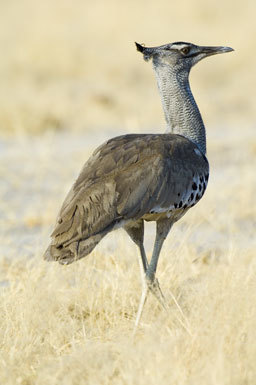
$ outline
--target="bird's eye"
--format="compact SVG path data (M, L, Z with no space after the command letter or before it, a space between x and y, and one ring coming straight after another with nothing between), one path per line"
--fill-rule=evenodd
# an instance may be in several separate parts
M181 49L182 54L187 55L190 51L190 47L185 47Z

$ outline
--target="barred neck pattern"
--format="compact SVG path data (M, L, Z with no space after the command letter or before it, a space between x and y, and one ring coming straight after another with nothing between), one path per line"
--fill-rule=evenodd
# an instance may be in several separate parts
M170 132L182 135L189 139L196 144L204 155L206 152L206 136L204 124L199 110L191 91L188 78L189 74L187 71L174 71L170 66L164 65L154 65L154 69L156 74L157 82L161 98L167 126L167 130Z

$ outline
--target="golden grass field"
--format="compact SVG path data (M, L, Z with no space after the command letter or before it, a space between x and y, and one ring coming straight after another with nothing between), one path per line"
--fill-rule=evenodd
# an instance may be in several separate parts
M255 303L256 281L256 231L255 176L256 152L255 70L256 66L255 43L255 2L227 1L218 5L210 1L133 1L50 1L15 0L0 3L0 243L0 385L103 385L163 385L254 385L256 376L256 308ZM133 132L160 132L164 130L164 121L152 69L135 50L134 40L150 45L182 40L208 45L228 45L235 49L234 53L210 58L199 64L191 74L192 89L205 121L208 137L208 157L212 169L207 191L202 201L174 226L164 245L157 274L170 309L167 314L150 295L137 334L132 338L133 327L140 296L140 276L135 246L123 231L119 230L107 236L87 258L69 266L48 263L42 260L59 207L83 164L95 147L111 136ZM154 235L154 224L148 224L146 231L146 251L150 253Z

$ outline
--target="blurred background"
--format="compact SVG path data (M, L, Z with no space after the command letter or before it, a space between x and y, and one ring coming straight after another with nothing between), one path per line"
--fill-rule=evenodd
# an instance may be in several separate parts
M256 355L255 342L256 206L255 202L256 180L256 105L255 101L256 43L256 0L125 0L0 0L0 318L0 382L5 385L54 384L199 384L254 384ZM43 262L42 255L49 243L58 210L79 171L94 149L109 137L132 132L164 132L165 126L162 109L152 68L135 49L134 41L150 46L179 41L187 41L201 45L225 45L236 49L232 53L210 57L197 65L191 72L191 87L207 128L207 156L210 162L209 184L203 199L174 226L164 244L158 266L157 274L171 310L168 315L159 308L153 296L147 302L138 338L133 340L130 334L140 295L139 267L136 260L136 248L122 229L107 235L88 257L67 267ZM146 252L150 255L154 234L154 224L146 224Z
M256 30L255 15L256 7L254 1L227 0L219 3L208 0L178 1L162 0L158 1L142 0L119 1L115 0L64 0L58 1L10 0L0 2L0 134L27 133L42 133L48 130L84 131L109 128L124 132L143 129L154 129L163 130L164 125L163 116L151 65L143 62L142 57L135 49L134 40L150 46L177 41L187 41L203 45L227 45L234 48L235 52L229 55L217 56L201 63L192 71L191 82L194 94L207 125L228 124L236 125L255 124L256 117L255 92L255 71L256 65L255 42Z
M202 45L225 45L233 47L235 51L229 54L215 56L201 62L191 72L191 87L206 124L208 140L208 155L211 166L211 177L205 198L180 222L188 226L200 223L200 231L191 232L191 246L198 238L198 251L202 244L201 240L204 233L205 249L220 255L219 245L225 249L228 242L238 242L240 247L254 249L255 219L256 214L255 199L256 180L255 176L256 142L255 70L256 66L255 41L256 31L255 14L256 8L254 0L240 1L228 0L216 3L208 0L179 1L161 0L131 0L127 1L103 0L9 0L0 2L0 223L1 231L0 254L5 256L25 254L34 255L37 248L40 256L48 241L58 209L82 166L94 148L110 137L120 134L135 132L164 132L165 126L162 109L151 64L144 62L141 54L136 51L134 41L151 46L177 41L187 41Z

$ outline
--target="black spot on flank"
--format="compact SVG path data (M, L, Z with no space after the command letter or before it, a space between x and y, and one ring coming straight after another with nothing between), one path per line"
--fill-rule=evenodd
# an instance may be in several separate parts
M177 208L178 204L176 203L174 203L174 207Z
M200 180L200 182L203 183L203 177L201 175Z
M200 185L199 183L199 191L201 191L202 187L201 183Z
M179 205L178 207L181 208L183 204L182 200L181 202L180 200Z
M205 181L203 184L203 191L205 191L206 187Z
M194 193L191 193L189 200L192 201L194 198Z
M180 193L177 194L179 198L180 194Z
M192 207L196 204L194 203L190 206Z
M205 177L206 181L208 181L209 175L210 174L206 174Z
M192 189L195 190L197 190L197 186L195 182L192 184Z
M183 207L183 209L186 209L187 208L187 204L186 203Z
M196 196L196 201L200 199L200 197L198 193Z

